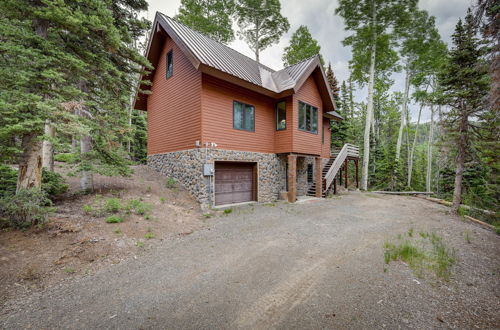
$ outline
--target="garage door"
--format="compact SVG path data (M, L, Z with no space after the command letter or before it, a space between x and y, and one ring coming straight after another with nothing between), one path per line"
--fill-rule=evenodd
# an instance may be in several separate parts
M254 200L254 163L221 162L215 162L215 204L220 205L244 202L253 201Z

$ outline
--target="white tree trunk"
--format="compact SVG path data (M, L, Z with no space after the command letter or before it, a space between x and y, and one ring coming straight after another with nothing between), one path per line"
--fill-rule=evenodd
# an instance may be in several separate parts
M365 122L364 141L363 156L362 171L362 175L361 190L368 190L368 169L369 165L370 143L370 136L371 122L373 115L373 98L374 86L375 72L376 50L376 32L375 28L376 24L376 10L373 2L372 11L372 23L373 35L371 48L370 65L369 74L368 91L367 110Z
M411 185L412 171L413 165L413 161L418 135L419 127L421 116L423 106L423 102L419 109L418 117L417 121L413 143L408 158L409 158L408 163L408 175L407 186L410 187Z
M42 164L42 159L41 150L42 144L35 133L32 133L27 135L23 136L21 144L23 152L19 164L19 166L16 193L23 189L41 188Z
M42 158L42 166L48 170L52 172L54 171L54 147L51 141L49 140L44 140L43 142L42 153L43 157ZM47 121L46 119L45 126L45 135L50 138L54 138L55 136L55 129L48 119Z
M431 110L430 127L429 131L428 148L427 164L426 179L426 191L429 192L431 191L431 180L432 172L433 144L434 116L434 106L432 103L430 109Z
M407 70L406 68L405 87L403 97L401 115L400 127L398 135L397 143L396 148L396 161L399 161L401 149L403 133L404 128L407 109L408 98L409 92L409 84L410 76L408 68Z
M81 190L85 192L89 192L93 191L93 175L91 171L85 170L81 172L81 177L80 184ZM80 140L81 155L83 162L88 157L85 155L91 151L91 137L89 136L83 136Z

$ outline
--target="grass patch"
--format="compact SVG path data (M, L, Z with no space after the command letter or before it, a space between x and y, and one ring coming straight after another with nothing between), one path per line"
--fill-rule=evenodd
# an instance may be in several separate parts
M156 238L155 237L154 233L150 232L146 233L144 237L146 237L144 238L149 240L150 239Z
M177 188L177 181L176 179L172 177L168 177L166 180L166 184L165 184L167 188L172 189Z
M145 245L143 241L137 241L136 244L137 247L141 248L145 247L143 246Z
M230 208L228 209L224 209L223 213L226 215L227 215L231 214L233 210Z
M114 231L115 234L122 234L122 230L120 228L116 228Z
M104 210L109 213L118 213L122 208L123 207L121 202L120 199L116 198L110 198L106 200L104 206Z
M472 239L470 231L468 231L468 230L464 232L464 236L465 240L468 244L471 244Z
M406 235L399 235L395 243L387 242L383 245L385 250L384 257L385 264L389 264L392 261L403 261L411 268L418 277L425 277L426 275L433 274L438 278L449 280L451 273L452 266L456 263L455 253L453 249L448 248L441 237L435 233L430 233L420 232L420 238L413 238L413 229L410 229Z
M211 213L206 213L202 215L207 219L212 218L214 215Z
M124 221L124 220L121 216L115 215L110 215L112 216L108 216L105 221L107 222L105 223L120 223Z
M160 197L160 201L163 205L166 201L166 198L164 197Z
M265 205L263 206L271 207L275 207L276 205L276 203L266 203L262 205Z
M76 273L76 269L72 267L67 267L63 269L65 270L64 271L67 273Z

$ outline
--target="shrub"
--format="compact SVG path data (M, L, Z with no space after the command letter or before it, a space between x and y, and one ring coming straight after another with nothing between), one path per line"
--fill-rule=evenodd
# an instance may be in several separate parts
M117 198L110 198L106 200L104 207L106 212L113 213L118 213L122 208L121 201Z
M78 160L78 156L77 154L69 153L59 153L54 156L54 160L60 162L70 163L72 164L77 162Z
M153 239L155 237L154 233L150 232L149 232L145 234L145 239Z
M172 177L168 177L166 181L166 187L170 189L175 188L177 187L177 183L176 179Z
M117 215L112 215L108 217L107 217L105 221L107 222L105 223L120 223L124 221L125 220L121 217Z
M17 170L7 165L0 164L0 198L15 194L16 189L17 181Z
M89 214L91 214L93 211L93 209L91 205L86 204L84 205L83 205L82 209L84 213Z
M53 172L43 169L42 174L42 190L44 190L50 198L56 197L64 193L68 190L69 186L65 182L64 178L58 173Z
M232 213L232 209L230 208L228 209L224 209L223 213L224 211L224 214L228 215L228 214Z
M54 210L50 207L52 203L45 192L37 189L26 189L18 192L17 194L4 197L5 198L0 199L0 215L6 218L11 226L22 229L30 227L34 225L43 225L47 220L49 214Z

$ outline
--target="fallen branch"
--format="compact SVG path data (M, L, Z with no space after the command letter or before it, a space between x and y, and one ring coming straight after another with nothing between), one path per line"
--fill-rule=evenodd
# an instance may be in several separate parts
M487 210L477 208L462 204L461 203L460 207L466 210L471 210L480 212L486 214L491 215L495 215L495 212ZM450 206L452 205L452 202L436 198L430 197L420 197L434 202L436 202L443 205Z
M464 217L471 221L475 222L488 228L495 230L495 227L493 225L489 224L477 219L471 217L467 215L464 215Z
M401 192L387 191L372 191L372 193L386 194L405 195L430 195L434 193L432 192L426 192L408 191Z

